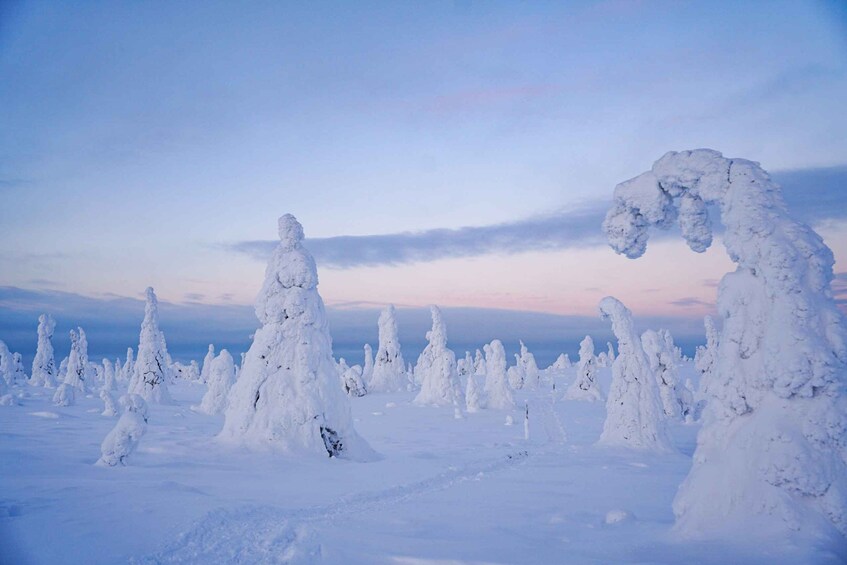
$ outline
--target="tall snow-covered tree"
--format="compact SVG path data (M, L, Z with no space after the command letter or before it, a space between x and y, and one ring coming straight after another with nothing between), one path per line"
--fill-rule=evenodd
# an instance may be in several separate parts
M235 382L235 365L232 356L226 349L222 349L218 355L210 362L206 384L208 388L197 410L210 415L222 414L226 409L229 393Z
M562 352L556 360L548 369L551 369L559 371L570 369L572 365L568 355L563 353Z
M634 330L631 312L619 301L611 296L600 301L601 318L611 321L613 331L618 341L618 355L612 367L612 381L606 405L607 414L603 430L598 444L656 451L671 451L672 447L666 431L655 375L651 371L638 335Z
M286 452L362 459L372 456L372 450L354 429L349 400L341 388L332 355L332 346L323 302L317 290L318 276L313 256L301 245L304 237L302 225L289 213L278 221L280 241L269 261L263 286L256 300L256 315L263 326L256 331L237 381L231 390L223 428L219 436L222 441Z
M134 372L134 354L133 350L130 346L127 350L125 362L123 366L123 375L125 380L131 380L133 376Z
M464 404L464 396L456 369L456 361L454 352L447 347L446 325L443 320L440 309L436 305L430 306L432 318L432 328L426 335L428 343L418 359L415 369L415 379L421 383L421 389L413 402L422 405L439 405Z
M472 370L471 372L467 374L467 382L465 392L465 408L468 413L473 413L478 411L484 407L485 403Z
M201 368L200 377L201 382L207 383L210 376L211 366L215 358L216 358L214 345L209 343L207 352L203 360Z
M690 249L703 253L712 243L712 229L707 205L717 205L724 228L723 242L737 270L724 276L719 286L717 308L723 322L711 373L703 387L708 398L691 470L673 502L679 531L692 536L723 535L737 530L785 535L830 536L842 548L847 530L847 326L832 297L833 254L816 232L789 215L779 188L756 162L727 158L710 149L666 153L649 171L618 185L603 227L614 250L634 259L645 253L650 227L666 227L677 220Z
M373 377L374 365L373 352L372 347L368 344L364 344L364 365L362 371L362 380L366 383L370 383Z
M12 353L4 342L0 339L0 378L6 383L7 387L12 385L12 379L14 371L13 368L14 364L13 363Z
M678 380L678 372L675 349L671 335L667 330L646 330L641 337L641 344L647 358L651 372L655 375L664 414L669 418L676 419L682 417L684 411L680 396L682 389Z
M103 372L104 378L102 388L104 390L110 391L114 390L115 378L115 374L114 367L109 359L104 358L102 361L103 365Z
M579 359L576 368L576 374L575 379L566 392L565 398L572 400L603 401L603 395L598 385L596 378L597 365L596 358L594 354L594 344L591 336L586 336L580 344Z
M25 383L28 379L24 367L21 354L17 352L12 354L12 367L13 372L11 382L13 385Z
M409 379L400 347L395 309L393 305L389 305L381 313L378 320L379 336L379 344L375 360L372 379L367 383L370 392L393 392L406 390L409 385Z
M523 341L520 341L520 355L518 359L523 377L524 386L530 389L537 389L540 385L540 373L534 355L529 351Z
M152 287L147 287L146 294L145 315L141 325L137 358L134 363L132 376L127 393L140 395L147 402L163 404L169 404L171 400L167 385L170 363L164 334L159 328L158 301Z
M69 406L75 403L75 390L85 392L85 368L82 363L83 355L81 351L83 344L79 339L79 335L75 330L70 330L71 349L67 361L67 366L64 372L63 382L58 386L56 392L53 397L53 403L59 406Z
M496 339L484 346L486 371L484 388L486 399L486 406L493 409L510 410L516 408L512 392L507 381L506 370L506 354L502 343Z
M473 366L475 375L485 375L486 373L485 358L480 350L481 349L476 349L475 356Z
M56 386L58 374L56 366L52 344L52 338L55 327L55 321L49 314L43 314L39 316L39 323L37 332L38 338L36 353L33 360L32 371L30 382L33 386L41 386L49 388Z

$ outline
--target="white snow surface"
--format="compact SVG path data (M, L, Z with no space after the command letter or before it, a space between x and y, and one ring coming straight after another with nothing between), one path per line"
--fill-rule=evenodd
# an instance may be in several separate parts
M666 153L649 171L618 185L603 227L614 250L634 259L645 253L650 227L665 228L677 221L688 246L700 253L711 245L712 231L707 205L717 206L725 229L721 238L737 270L724 276L719 286L717 308L723 322L712 365L702 386L707 401L693 466L674 502L678 531L691 536L728 536L743 530L746 535L803 535L808 541L833 537L843 544L847 531L847 402L844 389L847 378L847 325L835 304L831 287L834 259L831 251L815 231L790 216L778 187L755 161L723 157L718 151L701 149Z

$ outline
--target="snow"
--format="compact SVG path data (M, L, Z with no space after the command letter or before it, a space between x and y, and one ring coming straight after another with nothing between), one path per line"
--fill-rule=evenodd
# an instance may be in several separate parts
M667 153L647 172L618 185L603 227L614 250L634 259L645 253L650 227L666 228L676 221L686 241L693 251L702 252L712 243L712 230L707 205L718 206L724 229L722 240L737 270L724 276L719 286L717 308L723 322L719 341L713 329L704 355L698 355L698 364L704 372L703 392L707 400L692 469L674 501L678 533L693 537L729 537L741 532L748 538L795 539L807 544L830 540L843 546L847 530L847 402L844 389L847 372L847 326L832 297L833 254L816 232L790 216L779 189L757 163L742 159L730 159L711 149Z
M318 276L313 256L302 246L303 228L293 215L287 214L278 219L280 241L268 263L264 282L255 304L257 316L262 325L256 332L237 381L231 390L223 428L218 437L222 443L233 446L326 458L335 457L366 459L373 457L373 451L355 430L350 412L350 403L340 384L332 354L332 347L323 302L317 290Z

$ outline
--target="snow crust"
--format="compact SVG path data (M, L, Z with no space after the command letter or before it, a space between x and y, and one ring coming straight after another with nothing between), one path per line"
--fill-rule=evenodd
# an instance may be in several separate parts
M237 381L231 390L223 428L218 437L228 443L283 452L361 459L371 458L374 453L354 428L348 399L340 385L332 355L332 347L323 302L317 290L318 278L314 258L302 245L303 229L294 216L287 214L279 219L280 241L269 261L263 286L256 300L256 314L262 325L256 332Z
M708 400L691 471L674 501L678 532L692 536L723 535L742 524L782 533L803 532L808 536L824 535L833 528L847 537L847 409L844 386L847 369L847 329L834 301L831 286L834 262L832 252L814 230L793 218L787 210L779 188L756 162L727 158L710 149L667 153L647 172L618 185L603 227L612 248L633 259L645 253L650 228L679 224L684 239L694 251L703 252L713 241L707 205L718 206L724 227L723 242L737 269L723 278L719 286L717 308L723 322L719 343L715 338L697 360L706 373L702 388Z

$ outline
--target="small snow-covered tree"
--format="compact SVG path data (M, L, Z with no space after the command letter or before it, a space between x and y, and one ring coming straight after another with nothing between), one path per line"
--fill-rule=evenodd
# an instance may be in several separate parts
M125 362L123 366L123 378L128 381L132 379L134 372L134 354L133 350L130 346L127 350Z
M323 302L317 290L318 278L313 256L301 245L304 237L302 225L289 213L278 221L280 240L269 261L263 286L256 300L256 315L263 326L256 331L237 381L231 390L223 428L219 436L223 441L291 453L304 453L334 457L369 458L373 451L354 429L349 400L340 386L332 355L332 346Z
M82 390L87 392L92 389L97 381L97 370L94 365L89 361L87 336L83 328L78 327L79 350L80 360L84 376L81 380L83 385Z
M372 378L367 384L370 392L393 392L406 390L409 384L410 375L407 371L400 347L395 309L393 305L389 305L381 313L378 320L379 334L379 344L375 360Z
M678 372L676 360L676 353L672 338L668 330L646 330L641 337L641 344L648 361L651 372L655 375L664 414L669 418L677 419L682 417L684 412L678 389Z
M361 397L367 395L367 389L362 376L362 367L358 365L355 365L351 367L345 367L340 376L343 388L347 395L351 397Z
M114 369L115 381L117 383L122 383L125 379L123 373L123 367L121 363L119 358L116 357L113 365Z
M616 356L613 345L611 342L607 342L607 358L610 365L615 361Z
M116 425L108 434L101 445L101 456L96 464L100 466L110 466L125 465L128 457L136 448L147 428L148 414L147 405L142 396L135 394L127 394L120 397L119 401L124 410Z
M12 354L13 374L12 379L12 384L21 384L27 382L28 378L25 371L21 354L17 352Z
M616 187L614 204L603 225L614 250L635 259L645 252L650 226L666 227L677 219L684 238L692 250L702 252L711 245L712 232L707 205L717 205L724 228L723 243L738 268L719 284L717 308L723 322L712 368L703 388L708 398L691 471L677 493L674 505L678 530L689 535L720 535L743 527L745 532L763 531L779 535L802 532L811 537L833 534L842 548L847 534L847 409L844 390L847 379L847 326L832 297L833 255L818 234L789 214L779 188L756 162L727 158L710 149L666 153L649 171Z
M215 349L213 344L208 344L208 350L204 358L201 368L200 377L200 381L204 383L208 383L209 378L211 369L211 365L215 358Z
M223 413L226 409L228 396L231 388L235 382L235 365L232 356L226 349L222 349L218 355L210 362L207 377L208 388L197 410L207 414L214 415Z
M437 405L464 404L464 396L456 369L456 361L454 352L447 347L447 338L446 327L440 309L434 305L430 307L433 322L432 328L426 335L428 343L418 359L415 369L415 379L421 383L421 389L414 400L414 404L425 405Z
M472 372L467 375L467 382L465 390L465 408L468 413L473 413L477 412L484 407L485 403L482 397L481 391Z
M12 385L13 369L13 364L12 353L4 342L0 339L0 377L8 387Z
M49 388L56 386L58 374L55 362L54 351L52 345L52 338L56 323L50 315L44 314L39 316L39 323L37 332L38 338L36 353L33 362L30 383L34 386L41 386Z
M540 373L534 355L529 351L523 341L520 341L520 356L518 360L521 367L521 372L523 376L523 382L524 386L530 389L537 389L540 385Z
M457 361L457 372L460 377L464 377L470 375L474 373L473 364L473 359L469 351L466 351L465 357Z
M114 398L111 391L104 388L102 388L99 395L104 404L104 409L101 415L103 416L112 417L117 415L117 409Z
M501 342L495 339L491 343L484 346L486 371L484 388L486 399L486 406L493 409L510 410L515 409L515 402L507 380L506 355L504 348Z
M53 397L53 403L59 406L69 406L75 404L75 390L85 391L85 387L84 383L85 371L82 365L82 356L80 351L81 345L79 338L79 334L74 330L70 330L69 334L71 343L70 353L67 359L67 366L63 371L64 377L62 382L58 387Z
M188 366L187 375L188 379L192 382L196 382L200 380L200 376L201 370L196 360L191 360ZM243 362L243 356L242 358L242 364Z
M572 365L568 355L563 353L559 355L559 356L556 360L548 369L552 369L557 371L561 371L569 369L573 366Z
M373 375L374 367L373 352L372 347L368 344L364 344L364 365L362 371L362 379L364 383L370 383L372 379Z
M142 396L148 402L163 404L169 404L171 401L167 386L170 363L164 334L159 328L158 302L152 287L147 287L146 294L145 315L141 325L137 358L134 364L132 378L129 384L128 392Z
M481 349L476 349L474 361L473 366L475 375L485 375L486 371L485 358L480 350Z
M109 359L104 358L102 361L103 365L103 374L104 376L102 388L104 390L110 391L114 390L115 372L114 367Z
M606 352L601 351L596 357L596 365L601 368L606 368L612 366L608 359Z
M696 347L694 364L696 369L701 373L701 387L708 381L715 363L719 342L719 334L711 316L704 316L704 322L706 333L706 345Z
M603 430L598 444L656 451L672 451L672 446L667 435L655 376L651 372L639 338L633 327L631 312L619 301L611 296L600 301L601 318L611 321L613 331L618 340L618 355L612 367L612 380L606 405L607 414Z
M596 373L597 367L596 358L594 354L594 344L591 336L585 336L580 345L579 356L579 360L576 367L576 374L575 379L566 392L565 398L572 400L584 400L588 401L603 400L603 396L596 379Z

